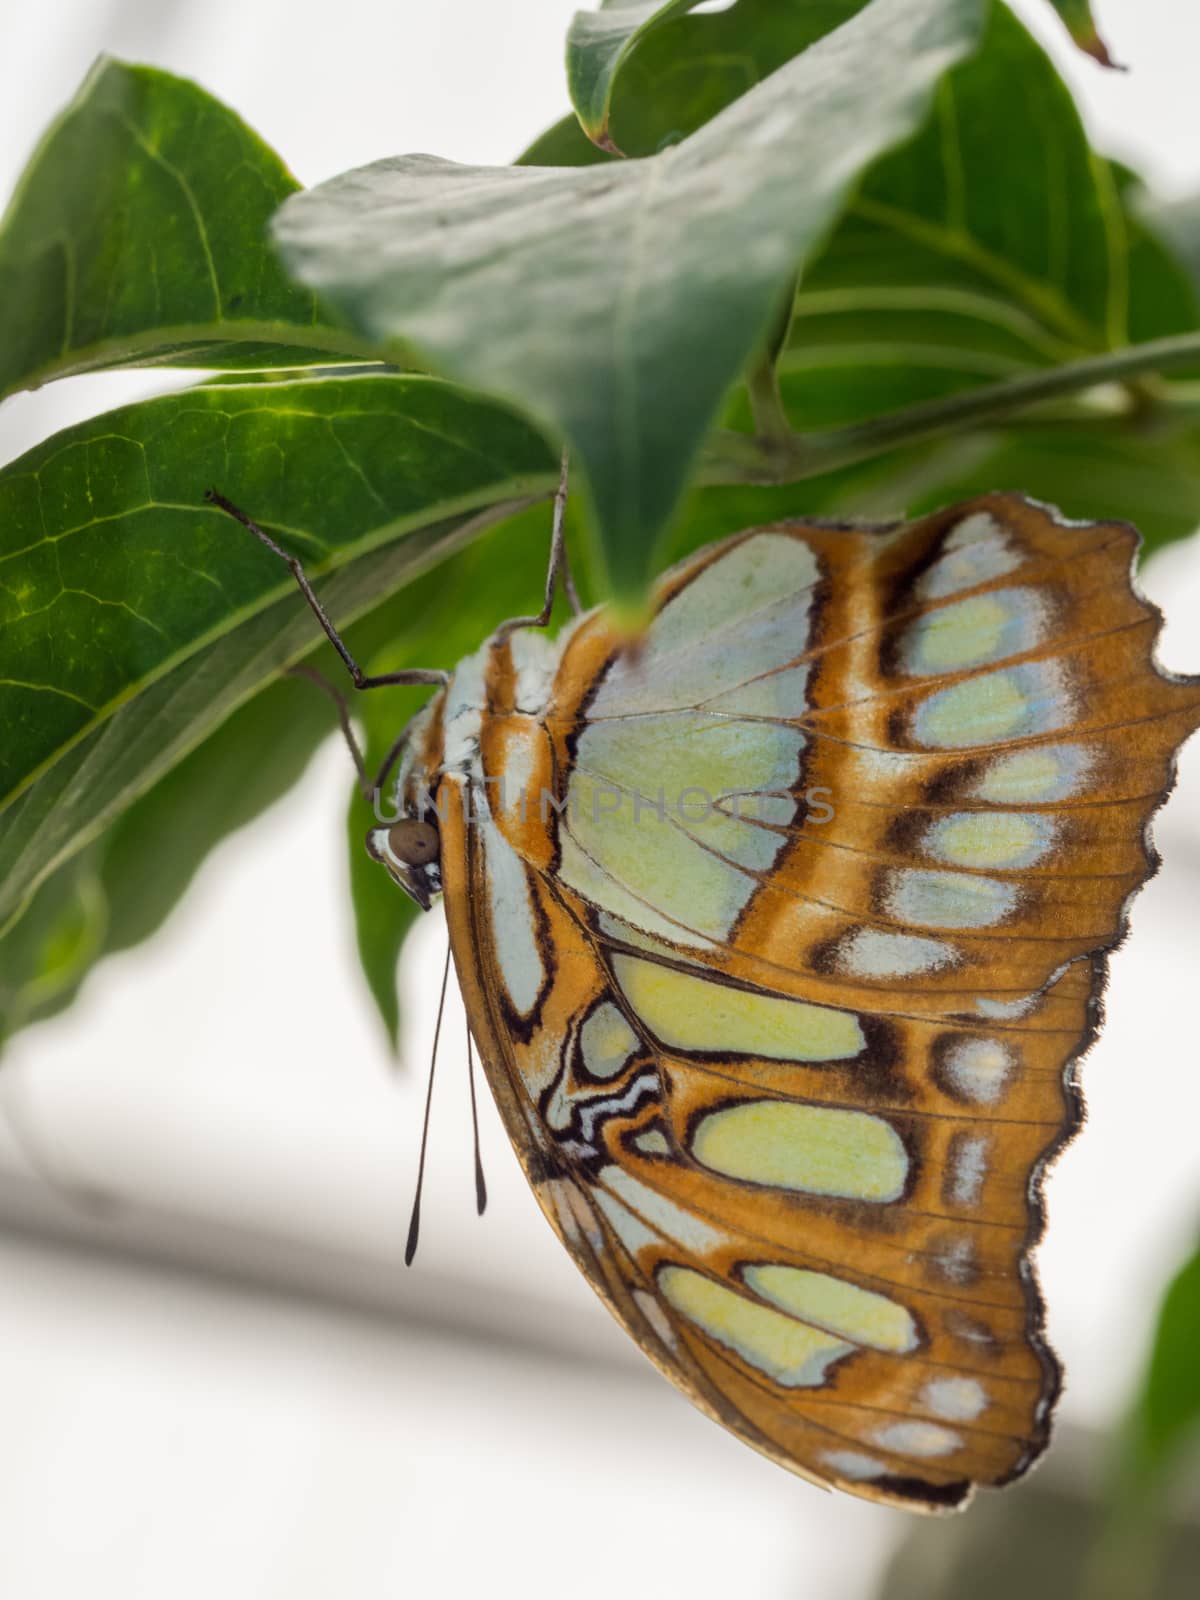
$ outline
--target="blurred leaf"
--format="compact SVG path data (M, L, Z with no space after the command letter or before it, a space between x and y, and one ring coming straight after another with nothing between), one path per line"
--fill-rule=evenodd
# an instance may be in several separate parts
M1195 288L1182 264L1143 219L1144 191L1133 173L1103 162L1090 151L1074 103L1042 49L1005 7L995 4L981 51L942 80L932 120L908 145L880 160L800 285L788 348L781 361L781 386L792 425L809 432L857 424L1111 347L1194 331L1200 322ZM1178 405L1166 387L1071 399L999 426L977 429L942 448L894 452L870 470L806 485L805 504L861 515L915 513L990 489L1015 489L1049 500L1074 517L1123 517L1140 527L1151 547L1192 533L1200 524L1200 423L1189 401ZM752 426L743 398L725 418L735 428Z
M1199 323L1194 282L1157 230L1164 208L1151 206L1137 176L1091 153L1071 97L1041 48L1004 6L990 5L984 46L942 81L930 122L908 144L877 162L826 246L804 272L783 367L782 388L793 424L810 431L860 424L1119 345L1194 331ZM1120 514L1142 527L1151 545L1191 533L1200 522L1195 421L1187 403L1176 409L1175 392L1144 382L1144 388L1066 401L1001 428L990 425L931 447L926 443L775 493L776 514L899 514L999 485L1053 500L1074 516ZM730 12L671 21L641 43L616 76L614 127L655 144L671 126L745 87L729 81L730 62L751 75L768 64L754 49L778 38L775 8L742 0ZM610 160L585 141L573 117L548 132L523 159L574 164ZM747 51L717 50L701 30L738 21L747 28ZM744 394L735 396L722 421L743 432L753 426ZM651 93L650 58L670 42L675 52ZM815 7L780 6L777 15L804 19L811 28ZM1178 244L1189 219L1183 207L1165 230Z
M940 75L977 42L980 0L875 0L865 11L738 101L688 140L649 159L593 169L468 168L426 157L398 157L334 180L284 203L275 228L288 265L385 353L403 337L446 373L517 401L567 439L584 474L609 581L625 606L639 606L658 541L723 396L754 352L801 257L824 234L861 168L915 126Z
M1170 1282L1163 1299L1144 1383L1135 1408L1129 1447L1129 1468L1143 1480L1160 1480L1175 1464L1188 1444L1200 1443L1200 1249L1196 1251Z
M981 51L942 80L933 116L915 138L872 168L828 245L807 269L798 293L789 350L783 362L784 391L799 427L836 425L1129 342L1129 228L1113 171L1091 151L1071 96L1044 52L1005 6L993 2ZM1163 284L1158 277L1139 293L1137 338L1195 328L1197 311L1191 294L1160 305ZM824 381L834 353L844 376L830 394Z
M294 547L317 574L347 564L434 523L538 492L547 485L549 454L539 435L511 414L431 379L376 376L370 378L201 388L128 407L67 430L0 471L0 675L0 709L8 733L0 757L0 803L9 801L76 742L179 663L228 633L295 586L285 566L203 498L208 486L218 486Z
M36 149L0 226L0 395L73 372L154 363L279 366L311 361L314 353L362 354L357 340L323 320L313 297L289 283L266 243L266 222L276 206L298 186L281 162L228 108L189 82L158 70L102 58Z
M1160 225L1142 177L1119 163L1110 164L1122 207L1127 260L1129 339L1139 341L1194 329L1200 321L1200 278L1194 259L1169 225ZM1189 381L1200 374L1200 363L1185 375Z
M317 746L333 732L329 708L303 680L283 679L270 684L236 712L119 817L103 838L101 879L110 911L104 954L131 947L155 933L177 903L214 847L289 791L300 778Z
M594 145L584 133L576 116L572 113L561 119L532 142L514 162L514 166L549 167L581 167L613 164L618 158Z
M697 1L684 5L645 4L643 0L631 0L625 5L577 15L568 40L569 87L575 52L571 37L583 37L584 94L605 99L604 114L610 119L612 141L629 157L647 156L688 136L766 77L863 9L866 0L741 0L716 14L685 15ZM610 158L588 140L574 114L552 129L521 158L524 164L581 165ZM585 83L589 57L598 69L593 87Z
M1170 1578L1173 1561L1171 1522L1173 1509L1180 1504L1196 1513L1196 1470L1200 1463L1200 1382L1200 1253L1197 1249L1170 1282L1162 1299L1146 1365L1136 1398L1116 1438L1117 1449L1108 1487L1107 1515L1090 1555L1086 1582L1079 1591L1089 1600L1152 1600L1172 1593L1194 1593L1198 1551L1193 1548L1189 1587L1176 1591Z
M992 450L974 459L966 470L950 470L934 489L917 495L910 504L914 514L990 490L1008 490L1028 494L1059 507L1068 517L1084 520L1122 520L1132 523L1143 535L1145 552L1194 534L1200 525L1200 420L1191 419L1141 433L1096 425L1017 429L995 436Z
M963 1515L941 1518L910 1518L876 1591L878 1600L1045 1600L1117 1600L1194 1600L1200 1551L1200 1527L1184 1513L1165 1528L1163 1546L1148 1568L1135 1565L1125 1571L1125 1585L1094 1587L1095 1550L1106 1534L1109 1509L1095 1494L1095 1464L1107 1441L1101 1436L1076 1430L1061 1424L1043 1465L1022 1481L997 1493L981 1493Z
M618 69L637 43L659 24L692 8L700 0L601 0L602 8L599 12L577 12L570 26L567 41L567 77L570 96L583 129L594 143L610 147L608 124L612 93Z
M960 394L1117 343L1191 332L1200 324L1195 288L1181 264L1143 218L1145 194L1134 173L1100 161L1089 149L1075 106L1044 52L1006 8L993 4L982 50L942 80L931 122L903 148L881 159L800 285L788 349L782 359L782 389L793 425L810 432L871 421L924 401ZM1200 416L1161 387L1075 400L939 442L891 452L859 467L813 479L775 496L775 516L803 512L876 516L914 514L994 488L1028 492L1079 518L1122 517L1140 527L1150 547L1189 535L1200 525ZM735 397L723 421L745 431L752 426L745 395ZM988 131L1015 121L1018 126L999 141Z
M1161 200L1142 191L1136 198L1135 203L1139 214L1150 228L1169 241L1182 261L1188 267L1193 283L1200 286L1200 193L1169 200Z
M1112 68L1116 65L1099 33L1092 9L1091 0L1050 0L1050 4L1062 19L1076 44L1103 65Z
M863 183L869 194L897 213L894 233L865 231L854 210L804 276L810 285L818 274L881 288L893 277L894 313L877 324L869 302L847 301L840 309L863 320L856 341L868 356L878 331L885 343L908 346L926 318L934 336L924 340L963 381L1003 373L1005 356L1018 364L1042 365L1105 346L1110 305L1089 294L1089 316L1072 317L1071 284L1062 282L1064 248L1077 265L1098 247L1101 282L1111 284L1112 318L1119 325L1123 274L1128 273L1126 338L1139 341L1196 327L1196 302L1180 265L1200 260L1200 203L1154 201L1131 171L1092 153L1069 91L1041 47L999 0L990 0L983 46L943 81L928 125L899 151L882 157ZM862 0L740 0L721 14L677 17L640 40L617 74L614 117L625 150L641 156L698 127L857 8ZM615 159L590 144L570 116L543 134L519 160L530 165L604 164ZM996 126L1006 129L1003 141L990 136ZM819 297L804 309L819 311Z
M98 959L141 942L159 928L216 844L284 793L299 777L316 745L329 733L329 717L303 684L287 679L270 686L241 709L117 819L110 829L44 879L24 912L0 939L0 1039L66 1006Z
M102 946L106 927L106 901L96 868L94 852L83 852L39 888L19 922L0 937L0 1046L15 1030L57 1009L68 1001Z

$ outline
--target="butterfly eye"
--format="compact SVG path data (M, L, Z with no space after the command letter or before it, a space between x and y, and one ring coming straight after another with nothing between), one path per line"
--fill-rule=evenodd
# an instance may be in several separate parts
M388 833L388 846L393 856L398 860L414 867L424 866L436 860L440 852L440 843L437 829L429 823L412 819L404 819L392 826Z

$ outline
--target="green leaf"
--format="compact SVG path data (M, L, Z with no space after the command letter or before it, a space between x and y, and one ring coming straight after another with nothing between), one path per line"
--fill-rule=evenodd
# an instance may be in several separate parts
M1194 330L1200 323L1200 275L1182 232L1177 232L1153 204L1140 176L1115 162L1111 168L1122 206L1127 257L1129 339L1136 342ZM1184 375L1190 380L1200 374L1200 364Z
M1125 344L1193 333L1200 323L1194 286L1183 266L1146 223L1144 194L1134 174L1103 162L1090 151L1073 101L1043 51L1005 7L993 5L981 51L942 80L931 121L911 142L878 162L800 286L780 379L790 420L819 446L825 430L877 423L923 402L959 396ZM1023 490L1056 503L1072 516L1123 516L1139 525L1152 545L1190 534L1200 523L1200 454L1192 409L1162 385L1071 397L1000 427L989 421L944 448L900 452L845 480L846 495L835 504L819 479L806 492L805 503L858 514L913 511L992 488ZM742 396L725 419L743 431L752 425ZM1004 141L991 136L1000 124L1011 125Z
M568 89L579 120L588 138L601 147L619 151L608 136L608 127L612 96L618 71L633 49L657 26L693 8L700 0L603 0L600 12L576 12L567 37L567 67Z
M1188 1569L1174 1558L1187 1554L1178 1549L1169 1520L1176 1496L1172 1479L1186 1472L1188 1455L1200 1444L1200 1364L1196 1359L1200 1341L1200 1248L1173 1277L1162 1300L1146 1366L1135 1400L1115 1439L1117 1448L1102 1521L1090 1557L1086 1594L1122 1600L1129 1596L1187 1593L1194 1587L1195 1558Z
M1050 4L1064 22L1073 40L1080 48L1106 67L1113 68L1117 65L1100 35L1092 10L1091 0L1050 0Z
M1172 1279L1163 1298L1148 1367L1134 1414L1130 1466L1144 1479L1159 1480L1175 1463L1188 1443L1200 1440L1200 1310L1200 1252L1199 1248Z
M1141 190L1134 202L1137 214L1150 230L1167 240L1187 267L1193 283L1200 287L1200 193L1163 201Z
M781 364L785 396L798 427L833 426L1129 342L1129 232L1113 171L1092 153L1071 96L1043 51L1005 6L994 3L980 51L941 82L932 118L911 142L879 162L867 177L825 250L807 269L797 297L789 350ZM1178 330L1174 327L1146 328L1145 302L1157 302L1160 282L1142 300L1139 338ZM1182 326L1195 326L1195 307L1188 306Z
M0 707L9 735L1 758L10 805L0 821L0 928L48 872L90 840L283 667L311 651L314 624L286 569L245 532L201 503L204 488L215 482L255 513L318 574L339 567L318 589L339 623L363 613L501 517L554 486L557 468L542 439L514 416L432 379L382 377L207 388L129 408L69 431L0 473L3 603L7 608Z
M845 424L1131 341L1143 342L1197 326L1195 292L1157 231L1186 248L1197 232L1183 207L1154 206L1133 174L1091 153L1072 98L1043 51L1005 7L993 4L983 47L939 86L935 114L912 142L879 162L863 183L879 211L874 226L853 204L824 253L806 268L783 383L797 422L811 428ZM635 153L655 147L673 126L694 126L772 65L770 51L803 47L800 28L813 29L817 6L744 0L720 15L684 17L659 29L624 62L616 79L614 127ZM570 118L551 129L521 158L534 164L607 162ZM736 23L743 31L745 50L714 30ZM1097 268L1089 284L1080 268L1090 260ZM1073 301L1081 283L1085 291L1081 317Z
M0 757L1 806L138 692L293 588L287 568L203 498L215 485L280 535L319 575L435 522L543 491L549 454L543 440L519 418L433 379L379 376L358 379L207 387L129 407L70 429L0 471L0 715L8 732Z
M266 222L277 205L298 186L281 162L229 109L189 82L158 70L101 58L70 105L43 137L0 224L0 396L66 374L117 366L167 362L197 366L308 364L323 352L362 355L360 343L322 317L313 297L288 282L266 241Z
M625 607L637 608L660 538L723 396L754 354L803 255L821 239L862 168L916 125L940 76L977 42L981 20L979 0L875 0L867 9L739 100L689 139L648 159L592 169L470 168L422 156L400 157L344 176L284 203L275 229L289 267L385 354L406 340L446 374L517 402L568 441L581 467L609 583Z
M72 748L10 805L0 819L0 930L19 913L28 895L49 873L99 835L138 797L148 791L178 762L283 669L311 652L314 618L290 593L264 612L233 630L145 689ZM313 587L339 625L361 614L479 531L482 518L447 520L364 557ZM500 505L483 516L500 516L508 508Z
M135 800L86 848L68 858L42 883L25 912L0 939L0 1037L67 1004L96 960L139 943L157 930L217 844L287 794L322 741L334 735L337 717L327 698L305 679L281 678L258 692ZM500 618L527 610L543 581L550 508L541 507L503 522L349 626L344 635L357 660L374 664L452 666L492 630ZM395 968L400 939L412 920L412 904L362 848L370 812L355 789L351 812L351 877L364 970L393 1031L397 1020ZM389 689L360 697L354 706L372 737L389 743L427 690ZM348 688L348 678L297 591L274 608L290 615L307 648L306 661L322 668L332 685ZM73 961L44 961L49 928L61 951L78 918L77 906L88 914L91 933ZM75 817L85 824L99 820L105 793L87 790L92 811ZM210 716L224 709L220 696L208 709Z
M266 688L123 813L107 831L44 879L21 917L0 938L0 1040L67 1005L97 960L139 943L157 930L217 843L282 795L299 777L316 746L330 732L330 716L306 685L287 679Z
M982 49L943 81L931 122L908 145L881 160L864 181L864 192L887 210L895 226L868 225L853 204L801 284L782 380L791 419L819 446L823 430L872 423L925 401L970 396L983 385L1035 372L1106 347L1111 338L1141 342L1196 330L1196 287L1154 226L1183 246L1197 235L1185 203L1177 216L1151 206L1136 176L1090 153L1073 101L1040 47L1005 8L994 6ZM1069 399L1001 426L989 423L931 445L926 442L777 489L705 489L691 496L672 543L673 552L774 517L799 514L891 516L917 512L996 487L1029 492L1078 517L1120 516L1140 526L1149 548L1191 534L1200 523L1200 427L1189 404L1160 383L1150 390ZM683 109L675 88L703 74L706 56L680 56L657 97L643 95L638 103L666 121ZM537 160L608 160L583 140L573 119L552 129L533 149ZM1060 269L1085 250L1098 251L1102 269L1081 301L1088 312L1078 327ZM1012 118L1015 84L1021 85L1021 122L1038 134L993 141L985 133ZM621 69L617 101L660 37L683 34L684 23L672 23ZM736 429L752 427L746 396L738 393L723 420ZM1109 326L1109 283L1126 311ZM688 28L723 18L686 18Z
M1059 507L1067 516L1080 520L1125 520L1140 529L1146 552L1194 534L1200 525L1200 420L1180 419L1142 433L1102 424L1032 426L982 434L965 453L949 447L933 459L940 461L937 477L906 498L905 506L916 514L991 490L1022 492ZM877 497L885 488L877 478L874 492Z
M68 1002L103 945L107 922L107 907L93 851L78 854L66 868L41 886L20 921L0 937L0 1046L20 1027L52 1013Z
M101 838L101 879L109 909L104 955L129 948L154 934L177 903L214 847L285 795L300 778L316 748L334 731L329 705L303 680L288 678L273 682L238 710L125 811Z
M741 0L718 14L686 15L699 0L650 3L645 0L610 0L599 12L577 13L567 38L568 85L577 116L566 119L576 150L611 151L642 157L685 138L767 76L863 9L866 0ZM562 159L562 152L536 146L522 158L526 164L579 165L582 159Z

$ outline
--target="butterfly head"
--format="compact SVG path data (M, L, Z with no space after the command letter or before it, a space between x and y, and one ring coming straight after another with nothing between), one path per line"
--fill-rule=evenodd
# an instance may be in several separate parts
M423 910L429 910L433 896L441 892L441 840L435 822L414 816L407 816L390 825L372 828L367 834L366 843L368 854L386 867L393 878Z

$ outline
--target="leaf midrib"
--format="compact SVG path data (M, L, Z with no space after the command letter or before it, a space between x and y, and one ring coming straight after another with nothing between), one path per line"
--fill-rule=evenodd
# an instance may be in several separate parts
M361 362L366 366L385 364L378 345L353 333L283 322L226 320L219 323L181 323L125 335L114 335L85 346L72 346L69 359L56 358L26 374L8 389L0 389L0 399L27 390L36 390L48 382L105 368L139 365L166 366L168 357L193 351L199 356L207 346L230 344L275 344L297 350L329 353L346 362ZM295 367L249 367L245 371L304 371L302 362ZM405 369L423 371L422 364L405 351L403 358ZM146 355L158 355L158 360L140 361ZM197 369L205 370L205 363L197 360Z

